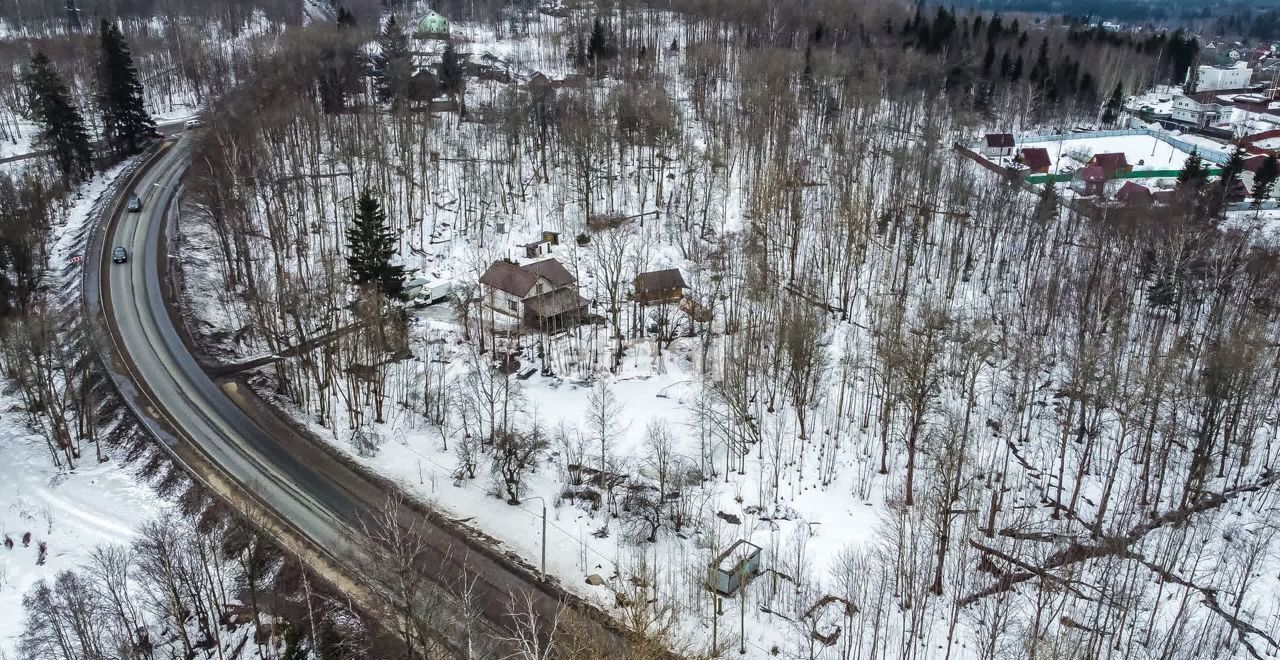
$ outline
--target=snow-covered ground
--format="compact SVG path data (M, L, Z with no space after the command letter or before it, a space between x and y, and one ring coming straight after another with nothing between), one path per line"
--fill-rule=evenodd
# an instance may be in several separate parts
M1047 149L1052 162L1051 173L1065 173L1074 171L1084 166L1092 156L1104 153L1124 153L1128 162L1136 170L1180 170L1189 154L1180 150L1165 142L1147 135L1069 138L1061 140L1037 142L1019 142L1018 149L1041 147Z
M522 255L521 245L547 229L563 232L553 254L573 271L595 314L607 316L597 251L608 231L579 248L587 195L595 212L646 213L632 225L624 289L634 271L679 266L690 282L690 295L716 301L718 316L706 336L680 336L660 353L652 337L635 337L629 309L616 330L627 332L621 365L610 371L613 326L589 324L551 338L492 339L480 358L448 305L416 312L410 335L412 357L373 367L387 394L384 421L374 423L368 397L354 396L356 364L339 365L320 389L315 362L261 369L259 392L287 384L294 398L277 402L339 449L502 542L530 565L539 565L541 505L548 504L548 570L569 588L622 615L616 595L647 581L660 606L674 608L680 638L705 649L715 620L722 644L746 618L746 657L835 657L836 651L815 650L806 612L826 595L856 600L860 618L851 622L827 611L822 626L842 625L847 657L1025 657L1031 644L1071 658L1112 642L1102 630L1116 600L1134 601L1121 657L1158 657L1139 630L1186 629L1222 640L1225 625L1129 557L1104 557L987 598L982 592L1019 566L975 547L989 547L1035 564L1070 542L1094 543L1082 521L1096 517L1109 535L1178 505L1182 474L1152 487L1133 448L1139 396L1116 396L1105 384L1152 381L1146 371L1184 341L1178 333L1136 335L1164 314L1142 297L1148 286L1131 260L1105 272L1123 323L1082 287L1097 245L1112 262L1143 252L1087 225L1025 221L1029 195L999 197L993 176L915 140L930 119L915 100L881 99L823 120L801 109L785 144L798 175L771 171L767 137L751 153L727 127L762 119L736 85L755 72L748 62L718 78L699 109L689 76L697 72L686 50L655 53L653 99L669 95L676 137L656 145L613 142L608 150L562 126L544 155L527 130L514 137L495 125L416 113L402 119L371 111L304 125L319 138L286 153L277 145L247 145L256 180L280 183L243 190L255 227L242 262L259 265L254 302L227 288L218 243L193 206L185 230L186 301L210 338L249 356L277 350L304 324L308 333L347 318L341 240L360 187L373 184L400 241L399 261L426 277L471 282L496 258ZM515 507L492 494L491 450L479 449L475 477L459 476L465 440L483 435L475 388L510 388L517 429L550 439ZM913 504L905 504L908 427L901 378L886 380L893 360L911 361L933 310L946 312L948 328L936 392L922 423ZM1213 534L1229 515L1255 527L1263 515L1242 505L1206 513L1204 555L1187 556L1183 530L1138 530L1144 556L1166 556L1197 577L1244 570L1226 549L1242 537ZM703 582L709 559L736 539L760 544L769 572L715 619ZM783 390L798 356L783 347L781 326L793 312L810 329L821 360L807 438L798 433L799 411ZM1065 140L1072 153L1049 147L1057 165L1077 167L1095 153L1121 151L1140 169L1179 169L1187 156L1150 137ZM680 526L667 511L653 543L634 505L654 482L665 436L679 485ZM1151 408L1150 437L1172 456L1147 462L1161 472L1187 466L1185 418L1168 398ZM454 26L470 37L469 53L506 52L530 69L562 57L565 39L541 39L542 52L526 55L480 28ZM588 483L604 452L609 474L627 475L637 492L622 494L617 518L593 503ZM593 394L603 385L621 404L608 418L622 429L603 453L589 422ZM629 84L607 78L558 97L603 115ZM835 129L858 111L878 128L863 138L885 142L835 156ZM527 112L501 103L520 94L512 86L471 81L468 109ZM1252 620L1271 622L1277 607L1270 581L1246 585ZM312 251L296 258L260 239L279 200L289 200L290 222L274 225L274 239ZM493 352L516 353L527 380L494 373ZM653 20L658 45L685 33L666 15ZM903 199L930 200L936 220L903 211ZM423 410L428 392L449 396L439 421ZM304 128L287 114L272 127L286 133ZM554 34L554 19L539 18L531 34ZM794 230L793 271L780 244ZM732 369L753 360L752 373L735 384ZM947 481L954 455L966 461L953 485ZM833 314L815 311L814 301L844 306ZM793 198L780 180L806 182ZM1073 596L1077 580L1089 583L1089 594ZM1049 309L1078 308L1084 320ZM247 325L241 346L226 340ZM545 353L552 376L537 373ZM722 57L719 45L697 57ZM933 175L929 191L911 188ZM293 318L275 323L284 304ZM760 125L756 137L782 130Z
M0 448L4 455L0 467L0 536L0 652L0 657L18 660L14 648L23 624L22 595L37 581L54 577L58 572L84 566L91 551L102 544L128 544L139 524L159 514L164 506L150 487L142 483L115 461L98 464L90 454L75 470L63 471L53 468L45 439L27 429L19 413L13 411L18 402L8 396L0 400ZM40 559L43 544L45 559Z

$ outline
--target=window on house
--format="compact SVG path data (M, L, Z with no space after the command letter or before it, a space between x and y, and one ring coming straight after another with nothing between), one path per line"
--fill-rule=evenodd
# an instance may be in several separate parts
M517 311L518 307L516 301L512 300L507 300L510 311Z

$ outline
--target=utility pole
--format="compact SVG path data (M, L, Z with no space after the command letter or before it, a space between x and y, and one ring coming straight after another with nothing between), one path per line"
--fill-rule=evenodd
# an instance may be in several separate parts
M547 536L546 532L547 528L547 511L546 502L544 498L540 496L530 496L525 499L538 499L541 504L541 560L540 577L544 582L546 579L546 548Z

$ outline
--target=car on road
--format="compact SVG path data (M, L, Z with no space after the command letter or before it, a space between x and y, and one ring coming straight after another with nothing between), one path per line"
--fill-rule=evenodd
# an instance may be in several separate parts
M118 264L126 263L128 260L128 254L127 249L121 246L118 246L113 249L112 256L112 262Z
M189 129L200 128L204 125L202 120L198 119L190 119L185 122L185 128Z
M135 194L131 194L127 206L127 210L130 212L139 212L142 208L142 199Z

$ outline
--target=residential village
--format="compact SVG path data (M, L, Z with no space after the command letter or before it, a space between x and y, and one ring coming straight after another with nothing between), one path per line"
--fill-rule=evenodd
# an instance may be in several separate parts
M1183 87L1157 85L1147 91L1127 97L1119 108L1101 109L1097 124L1036 134L986 133L964 151L980 155L980 162L1036 187L1054 183L1067 198L1088 199L1090 207L1161 207L1176 203L1178 177L1192 154L1205 164L1204 175L1219 177L1239 147L1242 167L1225 194L1225 211L1234 213L1275 211L1280 191L1273 185L1257 187L1258 174L1265 169L1268 159L1280 154L1280 45L1264 45L1251 48L1210 42L1201 48L1201 59L1214 62L1191 67Z

